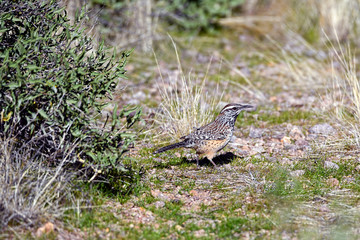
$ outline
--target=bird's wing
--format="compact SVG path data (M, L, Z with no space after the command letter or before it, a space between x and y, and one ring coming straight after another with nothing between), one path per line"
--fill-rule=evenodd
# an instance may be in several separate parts
M197 129L189 134L190 135L182 136L181 139L190 139L209 140L222 140L226 138L227 134L225 131L218 131L216 128L215 124L213 122L211 123L206 125L202 127Z

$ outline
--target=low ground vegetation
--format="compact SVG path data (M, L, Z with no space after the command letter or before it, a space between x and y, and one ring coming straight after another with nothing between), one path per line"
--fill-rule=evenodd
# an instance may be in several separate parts
M353 15L343 15L333 10L331 14L344 16L333 24L335 30L344 23L349 34L328 32L324 9L332 9L327 0L295 8L287 8L272 1L253 1L255 7L243 4L243 9L260 17L250 23L233 19L226 22L217 34L202 34L190 39L187 32L170 32L172 39L166 35L154 45L155 57L135 50L127 66L128 74L127 87L122 91L114 94L114 100L121 105L141 105L144 113L141 123L134 127L138 131L136 143L122 155L122 162L141 172L141 177L132 174L131 194L126 194L113 184L112 191L105 191L101 185L91 184L81 185L83 190L72 194L71 200L64 204L62 217L44 219L34 226L28 221L28 227L18 234L8 230L3 236L36 237L37 231L45 237L132 239L144 238L205 239L355 239L359 234L359 178L360 170L358 136L358 100L359 92L356 67L357 52L347 47L346 40L356 46L357 25ZM226 102L249 102L258 105L258 111L240 114L233 140L214 161L220 167L215 170L207 160L200 161L201 168L197 168L194 153L186 150L175 150L156 155L151 154L161 143L174 141L181 130L187 131L201 123L196 115L190 115L201 107L209 122ZM12 164L7 179L24 178L31 185L34 171L42 182L49 182L46 189L52 192L68 190L75 182L63 180L73 177L73 173L57 171L61 161L48 173L41 161L22 171L22 164ZM1 161L5 163L14 160L13 139L3 138ZM32 199L50 215L49 202L35 194ZM266 8L277 17L275 22L260 16ZM307 14L311 14L312 24L299 21ZM270 24L273 32L270 37L262 28ZM49 222L54 225L49 234L44 230ZM17 191L28 192L29 188L18 186ZM2 121L7 122L8 111L3 113ZM86 198L92 203L87 205L78 199ZM111 105L102 111L116 112ZM122 114L130 117L135 114L129 110ZM24 155L31 156L31 151L25 148ZM355 9L357 5L349 0L350 5ZM100 121L106 122L107 118L99 116ZM246 26L248 31L242 31L240 26ZM22 163L18 157L14 163ZM321 25L326 34L322 35ZM311 6L314 11L306 11ZM130 176L125 174L123 181ZM20 202L29 200L23 197Z

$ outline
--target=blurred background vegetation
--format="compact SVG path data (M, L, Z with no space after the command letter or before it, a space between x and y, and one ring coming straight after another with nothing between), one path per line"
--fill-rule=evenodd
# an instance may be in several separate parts
M262 36L269 34L277 38L289 31L302 35L306 41L319 43L327 37L333 40L338 36L339 40L358 42L357 36L359 31L359 15L360 3L355 0L334 1L336 0L325 1L305 0L301 1L247 0L199 0L195 1L189 0L173 0L169 1L153 0L130 0L126 1L104 0L77 0L73 1L62 1L66 6L70 19L74 19L77 12L83 7L88 13L88 19L87 24L98 39L105 39L106 43L118 47L124 47L141 46L142 51L151 49L151 43L162 39L162 32L185 32L190 35L205 34L214 34L222 28L226 27L242 32L254 32Z

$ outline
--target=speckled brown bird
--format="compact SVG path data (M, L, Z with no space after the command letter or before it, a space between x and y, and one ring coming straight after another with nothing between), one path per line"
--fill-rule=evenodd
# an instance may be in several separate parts
M235 122L240 112L244 110L248 111L252 111L256 110L256 106L252 105L232 103L225 106L221 111L214 121L197 129L188 135L181 137L183 141L163 147L155 151L154 154L160 153L166 151L176 148L190 148L195 150L200 157L205 156L216 168L216 165L213 161L215 154L226 146L230 141L233 135ZM199 167L199 156L197 159L197 164Z

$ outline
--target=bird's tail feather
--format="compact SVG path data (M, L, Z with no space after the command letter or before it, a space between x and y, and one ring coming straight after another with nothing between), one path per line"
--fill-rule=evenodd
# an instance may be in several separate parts
M186 145L184 141L182 142L180 142L166 146L156 150L155 152L154 150L154 154L160 153L166 151L176 148L185 147L185 145Z

